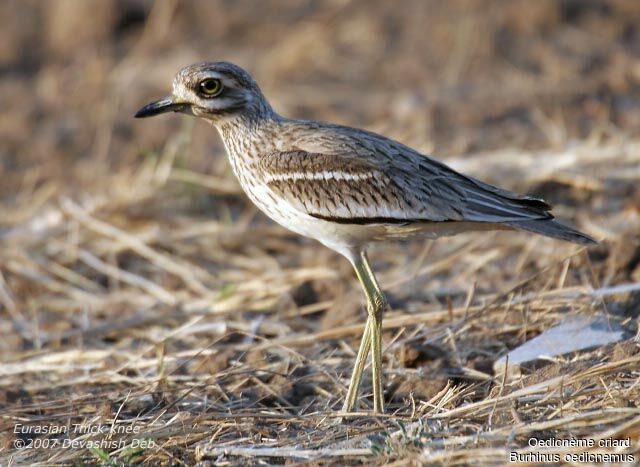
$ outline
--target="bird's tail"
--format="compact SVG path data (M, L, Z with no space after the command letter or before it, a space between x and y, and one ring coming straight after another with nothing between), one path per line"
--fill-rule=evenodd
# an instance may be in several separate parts
M540 219L533 220L509 222L508 225L516 229L532 232L549 237L555 238L575 243L589 245L598 244L596 240L581 232L565 225L553 219Z

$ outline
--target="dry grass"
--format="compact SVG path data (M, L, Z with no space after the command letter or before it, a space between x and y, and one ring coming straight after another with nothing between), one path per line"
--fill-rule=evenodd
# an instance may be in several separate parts
M120 28L115 12L107 30L74 31L95 56L52 25L44 28L48 58L39 58L37 74L1 47L0 56L12 70L0 84L14 116L3 125L0 245L0 403L0 465L102 464L278 464L282 463L495 464L507 462L509 452L546 452L528 447L529 438L632 438L630 449L592 448L591 452L640 454L640 355L634 337L640 304L640 121L638 39L625 29L639 11L633 2L612 2L612 12L587 11L574 20L548 2L493 3L485 12L484 2L412 3L406 12L394 12L382 3L368 9L353 1L254 11L245 1L215 19L198 17L204 2L166 2L156 3L137 29ZM557 215L603 240L599 246L587 249L538 237L504 232L376 246L370 255L392 305L384 321L387 415L372 418L367 412L337 418L363 327L362 294L347 262L313 242L299 238L264 219L238 191L216 138L204 124L169 118L151 123L130 120L132 110L167 87L172 73L196 55L215 34L215 50L202 56L236 59L252 70L277 105L292 114L325 118L381 130L426 151L464 156L443 159L461 170L509 188L537 193L555 203ZM525 370L523 377L509 381L492 372L495 359L568 317L604 313L630 331L626 342L562 357ZM74 447L15 449L17 439L76 440ZM16 425L68 427L70 434L36 436L13 433ZM276 26L290 21L300 43L283 42ZM2 9L46 11L46 3L16 2ZM13 99L32 84L35 97L18 106ZM73 433L74 424L110 430L114 433ZM415 56L427 29L429 54ZM107 440L117 444L88 449L86 442ZM384 64L371 50L386 43ZM303 51L324 42L311 60ZM456 27L446 26L446 18L461 18ZM585 452L585 448L565 448L553 452ZM148 443L132 449L131 440Z

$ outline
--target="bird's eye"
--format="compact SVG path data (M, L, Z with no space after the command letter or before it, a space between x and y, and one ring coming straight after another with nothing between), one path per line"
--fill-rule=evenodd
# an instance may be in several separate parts
M222 84L219 79L211 78L206 78L199 83L199 89L202 94L207 97L213 97L219 94L222 90Z

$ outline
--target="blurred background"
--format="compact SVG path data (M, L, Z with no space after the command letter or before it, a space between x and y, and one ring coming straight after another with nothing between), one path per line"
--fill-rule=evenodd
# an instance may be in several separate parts
M385 335L389 399L404 409L407 392L424 401L451 387L445 368L465 366L490 378L492 359L562 320L566 314L600 311L607 292L592 296L581 292L640 281L640 0L326 0L158 0L3 0L0 5L0 318L1 403L10 404L16 419L29 418L33 405L53 403L50 409L38 408L42 417L66 414L69 396L86 402L84 416L93 416L105 399L112 402L102 415L136 416L189 385L181 410L210 415L257 408L277 411L291 403L295 413L339 407L360 332L350 325L363 322L362 295L348 262L318 244L290 234L258 213L239 190L215 130L202 121L177 115L135 121L132 114L143 105L169 93L173 76L182 66L204 60L235 61L253 75L276 110L285 116L325 120L380 132L487 181L547 198L559 218L604 241L587 252L574 246L529 235L498 232L375 247L372 259L391 301L390 322L401 323ZM491 384L472 379L471 389L448 396L442 407L453 407L487 396ZM640 298L633 286L606 306L611 313L636 313ZM265 339L280 343L268 351L257 345ZM252 437L265 427L250 427L242 433ZM511 424L508 414L493 423ZM469 310L485 310L467 321ZM162 419L176 415L174 405ZM231 428L219 437L238 435Z
M277 110L289 116L324 119L381 131L425 152L442 157L508 147L534 149L563 146L573 139L600 138L619 132L635 136L640 129L640 4L633 0L519 0L405 1L399 6L392 2L355 0L249 1L197 0L190 1L102 0L74 1L7 0L0 5L4 24L0 34L0 92L3 110L0 122L0 153L3 171L16 175L33 169L65 177L87 165L98 172L136 161L142 151L160 146L183 121L176 117L136 123L131 114L150 99L167 94L174 74L183 66L200 60L230 60L252 72ZM198 170L231 173L219 165L220 143L205 124L196 124L188 151L189 166ZM21 177L3 181L2 196L14 194Z

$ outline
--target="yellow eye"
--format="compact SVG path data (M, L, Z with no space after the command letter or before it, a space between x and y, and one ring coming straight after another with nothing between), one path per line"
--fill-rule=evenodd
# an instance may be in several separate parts
M200 92L204 95L208 97L214 97L222 91L222 84L219 79L211 78L206 78L199 83Z

